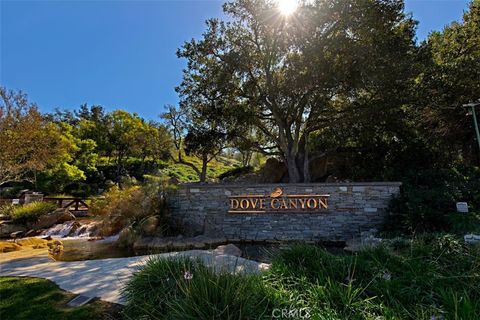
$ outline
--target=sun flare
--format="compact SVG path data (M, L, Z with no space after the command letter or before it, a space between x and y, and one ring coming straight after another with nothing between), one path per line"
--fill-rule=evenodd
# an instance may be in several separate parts
M291 15L297 9L298 5L298 0L278 0L278 8L281 13L282 14L286 16Z

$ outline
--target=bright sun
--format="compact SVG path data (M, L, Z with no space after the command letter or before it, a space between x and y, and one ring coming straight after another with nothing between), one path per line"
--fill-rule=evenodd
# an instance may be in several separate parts
M297 9L298 5L298 0L277 0L278 2L278 7L280 11L283 15L287 16L293 13Z

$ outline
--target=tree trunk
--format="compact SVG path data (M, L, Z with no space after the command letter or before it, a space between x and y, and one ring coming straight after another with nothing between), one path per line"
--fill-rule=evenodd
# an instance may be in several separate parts
M290 153L285 156L285 160L288 172L289 178L289 183L295 183L302 182L302 178L298 167L296 161L296 156L291 153Z
M120 177L122 173L123 169L123 156L119 155L118 154L117 159L116 177L116 179L115 179L117 183L120 181Z
M304 147L303 166L303 182L307 183L312 181L311 180L311 179L309 171L309 162L308 143L308 133L305 133L304 138Z
M202 157L202 168L200 178L200 182L205 182L206 180L207 169L208 159L208 155L206 154L205 153Z

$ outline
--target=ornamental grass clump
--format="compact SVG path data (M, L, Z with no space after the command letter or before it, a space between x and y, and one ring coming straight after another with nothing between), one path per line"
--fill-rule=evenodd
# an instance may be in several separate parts
M381 317L389 319L480 319L480 247L467 247L452 235L427 235L412 241L410 247L395 251L386 247L373 248L359 252L353 255L333 255L318 247L299 245L291 247L279 253L264 279L266 286L277 293L276 305L284 306L298 306L309 307L313 319L373 319Z
M154 182L153 178L148 178L146 182L141 185L127 186L121 188L117 186L112 187L100 197L94 200L90 205L89 212L93 215L102 217L103 221L101 230L102 236L108 236L116 234L126 227L130 227L136 230L139 236L142 235L139 227L142 221L150 217L156 217L159 221L157 237L169 231L169 212L167 200L167 192L171 189L163 179Z
M457 237L447 234L430 234L417 237L394 249L388 245L367 249L351 255L334 255L319 247L308 245L294 245L277 253L269 270L259 275L246 275L216 274L199 262L190 260L152 260L132 278L125 291L127 299L127 314L130 319L142 318L149 319L271 319L283 315L308 315L308 319L426 319L455 319L480 320L480 246L466 246Z
M259 277L254 275L234 275L226 273L216 273L198 261L186 258L178 259L169 259L155 258L148 261L143 269L135 274L124 289L123 293L127 301L125 312L127 319L180 319L185 320L192 319L257 319L265 316L269 310L268 300Z
M54 203L37 201L39 202L34 202L19 206L15 206L9 213L11 218L17 223L23 223L35 221L42 215L44 215L54 211L56 209L56 205Z

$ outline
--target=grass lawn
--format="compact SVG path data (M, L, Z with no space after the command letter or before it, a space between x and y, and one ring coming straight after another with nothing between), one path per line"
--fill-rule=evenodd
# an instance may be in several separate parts
M96 301L83 307L71 308L66 305L75 295L66 292L62 290L55 284L48 280L37 278L15 277L0 277L0 319L5 320L18 320L22 319L29 320L49 320L66 319L70 320L85 319L91 320L102 319L118 319L121 317L120 312L120 307L115 305L100 301Z

